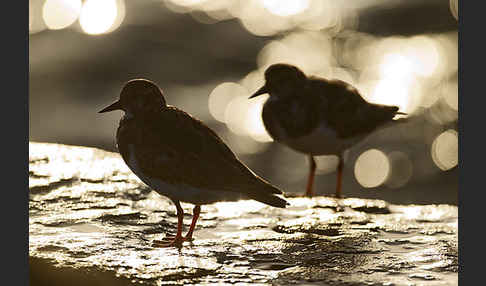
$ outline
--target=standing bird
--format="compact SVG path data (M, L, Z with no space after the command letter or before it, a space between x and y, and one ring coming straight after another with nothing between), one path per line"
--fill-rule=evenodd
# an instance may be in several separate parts
M313 156L322 155L337 155L339 159L337 171L336 197L341 198L341 192L343 165L343 152L363 139L378 127L383 127L386 123L394 122L393 118L398 114L405 114L398 111L399 107L370 103L365 101L354 87L342 80L332 80L311 76L307 77L299 68L286 64L280 63L269 66L264 73L265 81L264 86L257 90L250 98L263 94L268 93L270 96L263 106L262 115L263 122L267 131L274 140L309 156L310 168L305 196L312 197L316 164Z
M181 247L183 242L191 240L200 212L200 205L223 201L235 201L243 199L253 199L272 206L282 208L289 204L277 195L282 192L256 175L244 165L216 134L203 123L181 110L167 104L159 87L151 81L143 79L135 79L127 82L121 91L119 100L98 112L100 113L122 109L125 113L120 122L116 135L117 147L124 161L129 167L142 181L160 194L170 198L176 206L178 219L177 234L170 242L158 246L174 246ZM192 223L186 236L182 237L183 211L179 202L186 202L194 204Z

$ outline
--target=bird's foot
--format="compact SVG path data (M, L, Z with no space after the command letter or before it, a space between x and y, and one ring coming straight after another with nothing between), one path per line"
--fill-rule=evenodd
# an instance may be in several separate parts
M167 235L161 240L156 240L152 241L152 246L155 247L172 247L172 246L180 248L185 241L190 242L191 242L195 239L190 235L186 235L186 237L179 236L179 237L171 235Z
M184 237L180 236L174 236L168 235L161 240L156 240L152 241L152 246L155 247L161 247L159 248L168 247L176 247L181 248L184 241L186 241L186 239Z

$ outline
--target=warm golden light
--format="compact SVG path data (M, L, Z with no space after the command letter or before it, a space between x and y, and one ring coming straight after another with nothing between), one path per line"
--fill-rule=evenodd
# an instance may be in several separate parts
M417 74L421 76L429 76L433 75L437 68L439 63L439 52L437 47L435 41L428 37L424 36L417 36L411 38L407 41L408 46L405 51L405 55L410 61L412 65L413 71Z
M246 128L248 133L251 137L257 141L262 142L272 142L273 140L267 132L263 123L262 116L262 111L264 103L268 99L269 95L262 95L250 101L251 102L248 111L247 115Z
M458 111L458 84L457 80L446 83L446 84L443 85L442 90L442 96L447 104L453 109L457 111Z
M380 66L380 72L382 77L405 78L410 77L413 70L413 65L412 61L408 58L399 53L388 53L383 56Z
M230 82L226 82L217 86L211 93L208 100L208 106L210 114L217 120L226 124L229 129L235 134L242 136L250 136L254 141L265 142L269 142L273 141L266 131L261 116L263 105L269 95L263 95L253 99L249 100L250 93L247 89L238 83ZM247 81L247 84L254 85Z
M44 20L42 15L45 2L41 1L39 1L29 0L29 34L32 34L40 32L46 29L47 27Z
M214 1L208 0L165 0L163 1L166 7L170 10L177 13L187 13L196 10L204 10L207 6L213 2ZM203 4L204 2L204 5L200 5Z
M371 149L364 152L360 155L356 161L354 170L355 176L357 180L363 187L367 188L371 188L376 187L384 183L389 173L390 169L390 165L389 161L387 157L383 152L376 149Z
M247 135L246 123L248 111L250 103L248 99L249 94L246 96L240 96L233 98L226 108L225 113L225 121L229 129L236 134L241 135Z
M108 32L112 26L116 22L118 13L118 9L117 0L86 0L81 8L81 12L79 21L82 28L85 33L94 35L101 34Z
M399 110L403 112L409 112L409 83L403 79L397 78L385 78L377 83L370 97L368 98L370 102L389 105L394 105L399 106Z
M332 27L335 32L345 28L352 29L357 25L357 15L350 9L346 9L348 5L337 1L311 0L252 0L238 1L216 0L164 0L163 2L167 8L176 13L189 13L193 11L202 11L205 15L201 18L192 14L195 19L204 23L214 23L219 21L233 18L237 18L243 27L249 32L255 35L264 36L268 36L298 28L317 31Z
M288 16L297 14L302 12L309 7L309 0L262 0L264 7L268 10L273 14L280 16Z
M280 40L272 41L263 48L258 55L257 61L260 69L264 70L269 66L273 64L282 62L294 65L298 67L307 74L312 75L325 75L330 74L335 63L335 59L332 53L332 43L329 36L322 33L310 31L299 32L291 33Z
M454 167L458 164L458 136L457 131L450 129L437 136L434 140L431 149L432 158L434 162L441 170L445 171L450 169Z
M454 62L454 53L447 34L435 35L423 35L411 37L401 37L397 36L382 38L359 35L350 38L345 46L345 52L346 60L362 70L359 76L358 88L363 91L363 96L368 100L376 103L399 106L401 112L412 114L419 107L429 107L436 102L439 97L439 89L436 89L438 80L451 76L451 72L457 68L457 62Z
M331 27L337 30L341 29L340 24L343 24L343 18L352 21L353 17L352 16L344 17L339 9L340 3L337 1L320 1L322 0L314 1L316 0L310 2L304 13L301 13L302 17L298 20L302 22L301 27L304 29L309 30L313 30L317 31ZM351 29L353 27L348 27Z
M398 106L400 111L410 114L418 107L418 103L422 97L420 81L417 78L417 72L425 73L417 63L417 59L409 55L396 52L388 52L383 55L379 67L379 71L381 79L372 87L369 94L364 94L367 100L375 103ZM384 47L389 49L400 46L393 42L397 40L382 41L393 43L390 47ZM430 72L433 70L429 67L426 72ZM364 84L370 84L369 81Z
M458 1L460 0L450 0L450 7L451 13L454 17L457 21L458 19Z
M74 23L77 19L80 13L82 4L80 0L46 0L43 6L42 13L43 19L45 23L48 28L53 30L62 29L67 27Z
M243 97L248 95L247 90L239 84L231 82L224 82L215 87L209 96L208 102L208 106L210 114L217 120L221 122L226 122L225 117L225 112L228 105L235 97Z
M258 69L248 73L241 81L240 79L240 84L247 89L250 93L254 92L264 85L265 83L264 76L264 72L262 69Z
M32 27L34 16L33 9L32 5L31 0L29 0L29 33L32 29Z
M264 144L255 140L255 139L246 135L238 135L230 131L229 136L225 136L224 140L233 151L238 154L255 154L260 153L266 150L269 146L269 144Z
M122 23L125 17L126 10L125 7L125 0L116 0L116 2L117 12L116 17L113 23L110 27L106 33L108 33L112 32L118 28Z
M175 4L182 6L191 6L203 3L204 2L208 0L169 0Z
M259 53L257 57L257 62L260 68L264 70L269 66L273 64L283 62L293 64L294 60L293 59L294 57L292 49L285 44L281 41L271 41L262 48Z
M217 208L217 212L215 215L219 218L236 218L240 217L243 213L252 212L257 212L266 207L266 205L257 201L253 200L244 200L236 202L219 202L212 205Z
M232 5L229 7L229 12L235 17L239 18L243 27L251 33L255 35L264 36L272 35L288 28L291 24L290 22L283 18L273 14L265 8L260 0L250 0L246 1L237 1L239 5Z

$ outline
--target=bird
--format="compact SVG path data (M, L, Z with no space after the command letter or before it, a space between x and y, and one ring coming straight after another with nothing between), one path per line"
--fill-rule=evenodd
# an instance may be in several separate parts
M305 196L310 197L314 196L313 188L316 166L314 156L325 155L338 155L337 175L335 197L342 198L342 181L344 161L343 157L344 151L361 141L374 131L398 120L392 120L397 115L407 115L399 111L399 107L367 102L356 88L344 81L336 79L327 79L315 76L308 76L296 66L284 63L275 63L265 69L264 76L265 81L264 85L251 95L250 99L263 94L270 94L263 106L261 116L265 129L274 140L296 151L307 155L310 163Z
M242 163L216 133L202 122L184 111L166 103L162 90L152 81L145 79L134 79L125 83L120 92L119 99L98 112L103 113L118 110L124 111L116 133L116 146L123 160L132 172L144 183L161 195L169 198L175 204L178 220L177 231L175 237L166 236L166 241L154 241L154 246L165 247L181 247L184 241L191 241L201 209L201 205L224 201L236 201L244 199L252 199L276 207L283 208L290 204L284 199L278 196L284 192L258 176ZM192 222L186 236L182 236L183 220L184 212L179 202L194 204Z

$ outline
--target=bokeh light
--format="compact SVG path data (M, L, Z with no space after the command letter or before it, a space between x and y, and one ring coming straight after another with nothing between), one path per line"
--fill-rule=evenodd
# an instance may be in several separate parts
M110 27L106 32L107 33L113 32L114 31L119 28L125 18L126 11L125 0L116 0L116 4L117 12L116 17L113 23Z
M260 70L264 70L269 66L273 64L283 62L297 66L308 75L319 75L324 76L329 75L336 64L336 60L333 56L332 41L329 34L311 31L304 31L291 33L287 35L280 40L276 40L269 43L258 53L257 62Z
M33 9L31 0L29 0L29 31L33 30L32 29L32 27L34 16Z
M277 178L285 178L291 189L300 187L307 174L308 168L306 157L288 148L281 152L282 144L270 144L273 140L266 131L261 116L263 105L270 95L248 99L249 95L264 85L264 71L269 65L282 62L295 65L309 75L342 80L355 86L364 98L371 102L397 106L411 117L406 125L398 124L388 134L400 134L400 139L388 138L381 133L370 138L373 147L390 147L392 143L405 138L391 153L353 147L359 156L354 165L356 179L363 187L370 188L385 185L391 188L400 188L420 177L427 177L421 167L436 173L453 168L457 165L457 132L453 130L443 131L453 125L458 117L458 85L457 81L458 51L458 32L452 29L446 32L432 30L428 33L375 33L365 29L356 29L358 21L366 21L362 27L369 25L367 16L361 17L360 9L368 5L361 1L303 0L161 0L153 2L157 8L163 2L171 11L160 11L171 21L193 18L202 23L210 24L229 19L241 26L238 41L248 36L259 41L248 54L243 54L241 59L230 52L218 54L223 58L238 58L246 68L256 64L256 68L242 71L240 66L224 79L234 81L215 83L215 78L205 82L203 96L193 96L201 93L201 83L178 83L182 92L172 92L174 83L169 83L170 93L178 95L173 103L204 121L219 134L237 155L250 155L264 152L268 148L268 152L259 156L244 156L245 160L258 160L254 158L271 158L272 163L282 168L262 168ZM125 0L29 0L29 34L48 29L61 29L70 27L74 31L93 35L106 34L117 29L125 18ZM338 162L337 156L316 156L317 174L335 173ZM136 12L142 5L130 3L130 24L138 27ZM159 23L158 11L148 15L144 29ZM205 33L226 33L225 22L213 28L203 28ZM458 0L450 0L450 12L457 19ZM165 12L187 13L186 17L170 15ZM148 72L158 73L161 67L149 67ZM413 165L410 152L417 152L422 145L421 155L413 154ZM45 33L54 38L65 33ZM47 57L35 56L31 63ZM77 19L81 28L73 27ZM264 37L253 37L244 31ZM418 117L424 124L413 121ZM276 160L282 160L283 164L276 164ZM37 44L36 49L45 45ZM35 34L32 39L41 37ZM160 53L153 51L155 57ZM432 148L427 147L433 141ZM132 29L120 31L124 33Z
M195 5L200 4L206 1L207 0L174 0L171 2L173 2L178 5L185 6L191 6Z
M82 7L79 21L84 32L88 34L95 35L106 33L114 30L115 26L121 24L122 20L120 18L124 16L124 4L123 0L86 0Z
M239 83L249 91L250 91L250 93L254 92L260 88L265 84L263 69L257 69L247 74Z
M448 170L454 167L458 164L458 136L457 131L450 129L442 133L434 139L431 148L431 152L432 158L437 167L444 171Z
M336 32L343 29L355 27L357 20L357 16L353 14L352 9L345 9L348 5L341 2L325 0L257 0L237 1L215 0L164 0L164 3L171 11L179 13L192 13L196 11L203 13L195 18L205 23L212 23L233 18L237 18L243 27L249 32L255 35L262 36L269 36L288 31L300 28L307 30L319 31L327 28L331 28ZM210 17L215 21L207 21Z
M248 109L246 124L246 128L247 132L251 137L257 141L262 142L271 142L273 141L272 137L268 134L266 130L261 116L264 103L268 99L269 95L262 95L250 101L250 105Z
M265 144L245 135L238 135L230 131L226 131L225 133L219 133L220 136L224 134L223 139L228 145L231 149L233 151L237 154L242 155L248 155L260 153L265 151L269 146L269 144Z
M269 142L273 141L265 129L261 115L263 106L269 95L263 95L253 99L249 100L250 92L239 83L231 82L224 82L215 87L209 96L208 103L209 111L213 118L221 122L226 123L226 126L235 134L242 136L249 136L254 140L260 142ZM249 84L248 80L246 83Z
M312 30L317 31L328 28L332 28L337 31L345 28L346 27L350 30L354 28L355 24L355 16L345 16L343 12L339 10L339 6L343 4L336 1L320 0L314 0L309 3L308 7L305 11L305 13L302 13L300 19L300 27L307 30ZM344 19L347 19L346 23Z
M250 101L248 99L248 95L244 96L240 96L233 98L226 108L225 113L225 121L229 129L236 134L241 135L248 135L247 129L247 125L248 113L250 105Z
M355 162L354 171L356 179L363 187L367 188L371 188L379 186L385 182L390 171L390 164L388 158L382 151L375 149L369 149L361 154Z
M268 10L273 14L280 16L288 16L297 14L302 12L309 7L309 0L262 0L264 7Z
M409 96L409 83L403 79L396 78L390 77L392 78L385 78L378 82L375 86L371 96L367 97L368 101L375 103L390 105L394 105L398 106L400 111L403 112L409 113L410 111L409 105L410 101Z
M80 0L46 0L43 6L43 10L42 10L44 22L49 29L56 30L65 28L69 26L74 23L77 19L80 13L82 4Z
M458 1L460 0L450 0L450 7L451 13L454 17L457 21L458 19Z
M42 31L46 29L47 29L47 27L44 21L43 16L44 2L40 1L29 0L29 34L34 34Z
M243 87L239 84L231 82L224 82L215 87L209 96L208 101L208 106L210 114L217 120L221 122L226 122L225 117L225 112L228 105L235 97L244 97L248 95L248 91Z
M442 89L442 96L449 107L456 111L458 111L458 85L457 78L456 80L447 82L446 84L443 84Z
M438 66L439 60L439 55L437 47L435 41L429 37L425 36L416 36L409 39L405 52L406 57L410 60L412 64L413 72L421 76L429 76L433 75L436 70Z
M392 52L384 55L381 61L380 66L380 72L382 77L387 77L398 78L400 79L410 77L413 70L413 64L411 59L397 52Z

